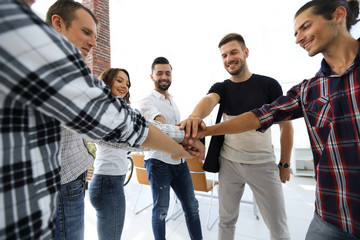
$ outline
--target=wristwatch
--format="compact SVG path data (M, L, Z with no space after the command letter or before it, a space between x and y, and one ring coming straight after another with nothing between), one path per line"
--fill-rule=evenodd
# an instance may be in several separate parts
M289 168L290 166L290 164L288 163L282 163L280 161L278 165L284 168Z

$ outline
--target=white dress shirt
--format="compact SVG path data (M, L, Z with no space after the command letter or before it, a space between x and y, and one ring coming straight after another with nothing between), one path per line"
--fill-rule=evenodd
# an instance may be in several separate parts
M157 116L161 116L165 119L167 124L174 124L180 122L180 114L179 110L174 101L173 97L169 94L169 100L165 99L165 96L155 90L153 90L150 95L146 96L145 98L141 100L140 106L140 110L147 120L154 120ZM176 161L172 160L170 155L155 150L151 150L145 153L145 160L152 158L163 161L163 162L174 165L182 163L180 159Z

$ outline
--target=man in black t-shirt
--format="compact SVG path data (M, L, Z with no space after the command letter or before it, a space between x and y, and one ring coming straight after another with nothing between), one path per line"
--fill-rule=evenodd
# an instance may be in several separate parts
M256 132L255 130L242 133L225 135L223 144L220 152L219 191L219 211L220 217L218 239L234 239L235 227L238 218L240 201L246 184L251 188L264 220L270 231L271 239L290 239L285 210L285 206L281 182L289 181L290 175L290 159L293 142L293 131L291 121L280 124L281 159L277 166L271 138L270 129L264 133ZM230 73L231 77L225 81L216 83L211 87L208 93L197 105L189 117L180 124L190 130L192 126L203 124L202 119L209 115L215 106L219 103L223 106L223 120L229 120L243 113L270 103L282 95L282 89L278 82L272 78L251 73L248 68L246 59L250 53L241 35L234 33L226 35L220 42L219 46L225 69ZM193 128L192 136L196 138L197 132Z

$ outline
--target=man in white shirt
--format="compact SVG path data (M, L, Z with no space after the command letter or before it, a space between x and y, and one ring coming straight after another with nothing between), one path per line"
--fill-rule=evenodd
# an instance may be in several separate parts
M155 150L151 150L145 154L145 164L151 185L153 198L152 223L153 233L156 240L165 239L165 220L169 206L170 187L172 188L181 202L184 211L189 233L191 239L202 239L202 235L198 207L198 202L195 197L191 176L185 159L175 161L171 159L171 156ZM163 123L174 124L180 122L180 113L172 97L167 91L170 86L172 81L172 68L167 59L163 57L157 57L152 64L152 71L151 78L154 82L155 87L151 94L144 98L141 102L141 111L147 120L156 120Z

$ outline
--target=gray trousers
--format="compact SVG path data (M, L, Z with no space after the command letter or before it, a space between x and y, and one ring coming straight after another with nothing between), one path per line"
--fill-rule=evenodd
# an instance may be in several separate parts
M238 218L240 201L244 191L245 184L248 184L253 193L264 221L270 232L270 240L290 239L290 235L287 223L287 217L285 211L285 205L282 187L279 175L279 171L276 163L272 162L261 164L243 164L230 161L221 157L220 158L219 187L219 214L220 214L218 240L233 240L235 232L236 224Z

